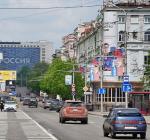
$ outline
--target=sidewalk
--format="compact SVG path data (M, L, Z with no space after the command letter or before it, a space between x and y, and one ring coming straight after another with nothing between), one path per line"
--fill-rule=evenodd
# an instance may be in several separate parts
M100 111L88 111L88 114L93 115L99 116L108 115L109 112L105 112L101 113ZM144 116L145 119L148 125L150 125L150 116Z

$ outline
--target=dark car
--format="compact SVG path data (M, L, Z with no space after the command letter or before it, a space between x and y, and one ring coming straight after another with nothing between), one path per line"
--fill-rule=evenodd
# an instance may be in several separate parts
M23 103L23 105L29 105L30 99L31 98L24 98Z
M22 102L23 101L25 97L23 96L20 97L20 102Z
M56 99L52 99L51 101L50 99L49 110L54 110L58 112L59 112L64 103L64 101L61 101Z
M37 109L38 105L38 100L37 102L36 98L31 98L28 105L30 107L36 107Z
M112 138L116 137L116 134L132 134L135 139L137 136L137 134L140 134L140 137L143 139L145 139L146 135L147 125L145 120L141 113L140 113L138 109L134 108L112 108L112 110L110 110L110 112L108 116L103 116L106 117L107 117L104 122L103 127L104 136L106 137L107 136L110 134Z

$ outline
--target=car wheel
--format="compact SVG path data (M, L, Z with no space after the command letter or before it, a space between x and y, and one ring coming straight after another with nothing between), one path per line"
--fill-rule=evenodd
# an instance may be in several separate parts
M133 138L137 138L137 134L133 134Z
M114 130L111 130L111 134L110 132L112 138L115 138L116 136L116 134L112 131Z
M65 119L61 117L61 123L65 123Z
M85 119L80 122L83 124L88 124L88 119Z
M146 137L146 133L141 133L140 135L141 139L145 139Z
M46 109L46 107L43 108Z

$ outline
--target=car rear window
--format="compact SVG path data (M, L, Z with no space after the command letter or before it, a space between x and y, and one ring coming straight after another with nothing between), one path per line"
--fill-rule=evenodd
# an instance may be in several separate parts
M120 112L122 113L117 113L117 116L124 117L136 117L136 116L140 117L142 115L139 113L126 113Z
M16 104L16 103L12 101L10 103L9 101L4 104Z
M66 106L74 107L78 107L83 106L83 103L81 102L68 102L67 101Z

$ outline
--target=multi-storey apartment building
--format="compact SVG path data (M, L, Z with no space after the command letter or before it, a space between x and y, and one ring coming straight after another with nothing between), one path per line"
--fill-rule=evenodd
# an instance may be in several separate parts
M50 63L52 59L53 49L52 45L50 42L46 41L40 41L38 42L0 42L0 53L2 57L0 63L0 68L3 70L17 70L23 66L25 66L25 65L30 67L35 66L33 65L41 61L43 61L49 63Z
M144 72L144 66L148 61L148 52L150 49L149 41L150 43L150 5L149 1L143 0L129 1L125 0L123 1L119 1L114 4L112 0L108 0L110 1L105 1L104 6L100 12L96 21L91 23L91 31L86 33L86 30L82 30L83 36L78 37L78 42L76 43L77 57L77 62L82 64L87 62L87 69L89 69L89 74L91 85L93 88L93 95L86 95L87 102L91 102L95 105L99 107L101 99L101 95L97 94L97 89L100 88L100 82L102 82L102 86L106 89L106 94L103 95L103 102L105 106L117 104L125 104L125 94L126 93L122 92L121 86L123 81L123 77L126 73L129 77L129 80L132 85L132 91L143 91L143 86L142 79ZM84 27L81 29L85 29Z
M74 33L70 34L69 34L65 36L64 36L62 40L63 40L63 45L61 49L62 56L64 56L68 58L72 58L72 59L76 57L76 52L74 48L74 44L77 40L76 41L76 37Z

